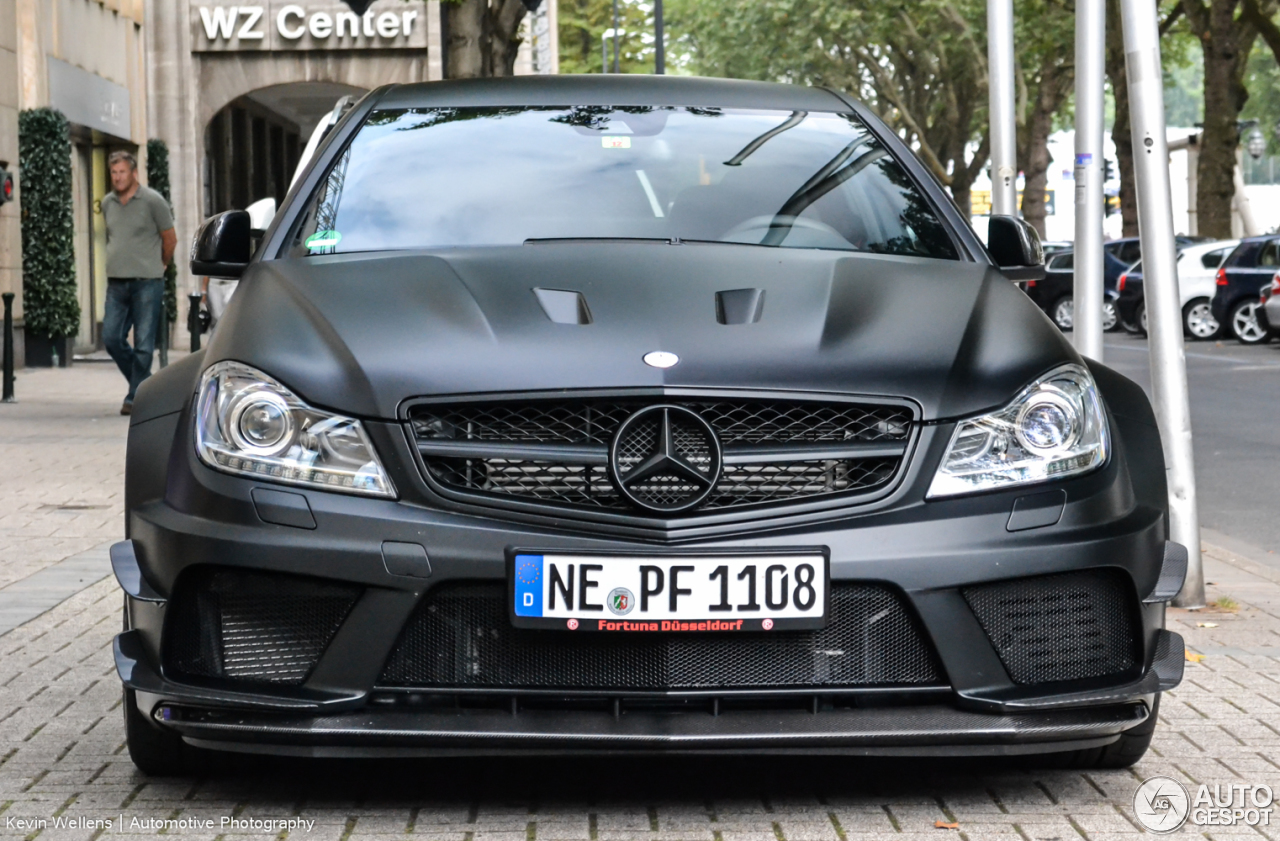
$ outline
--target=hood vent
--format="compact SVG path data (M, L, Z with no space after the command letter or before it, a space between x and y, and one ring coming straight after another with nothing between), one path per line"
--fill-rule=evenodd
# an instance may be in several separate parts
M716 292L716 303L717 319L720 324L729 325L757 323L761 319L765 294L763 289L750 288Z
M534 288L533 291L548 318L555 323L585 325L593 323L591 314L584 296L577 291Z

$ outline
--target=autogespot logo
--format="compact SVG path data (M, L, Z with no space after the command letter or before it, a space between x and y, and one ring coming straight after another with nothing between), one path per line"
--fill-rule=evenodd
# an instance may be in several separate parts
M1134 810L1139 822L1148 830L1155 833L1166 833L1176 831L1186 822L1190 809L1190 800L1187 790L1176 780L1166 777L1153 777L1143 782L1136 791L1134 797Z

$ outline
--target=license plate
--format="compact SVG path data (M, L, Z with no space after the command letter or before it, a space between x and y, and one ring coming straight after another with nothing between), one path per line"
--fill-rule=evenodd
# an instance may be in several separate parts
M512 605L512 624L517 627L609 632L725 632L817 629L826 626L830 588L826 553L814 552L741 556L619 556L521 552L511 555L508 567Z

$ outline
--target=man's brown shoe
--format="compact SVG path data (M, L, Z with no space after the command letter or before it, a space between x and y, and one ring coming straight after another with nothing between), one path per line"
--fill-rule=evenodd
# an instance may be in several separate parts
M132 403L127 401L122 404L120 411L120 415L131 415L132 407Z

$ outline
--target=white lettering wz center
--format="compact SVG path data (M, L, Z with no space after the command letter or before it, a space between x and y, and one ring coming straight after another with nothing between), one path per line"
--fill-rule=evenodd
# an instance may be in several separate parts
M345 5L337 2L311 3L288 2L236 5L211 3L207 0L190 0L193 52L323 50L425 48L427 44L427 22L424 3L419 0L383 0L359 16Z

